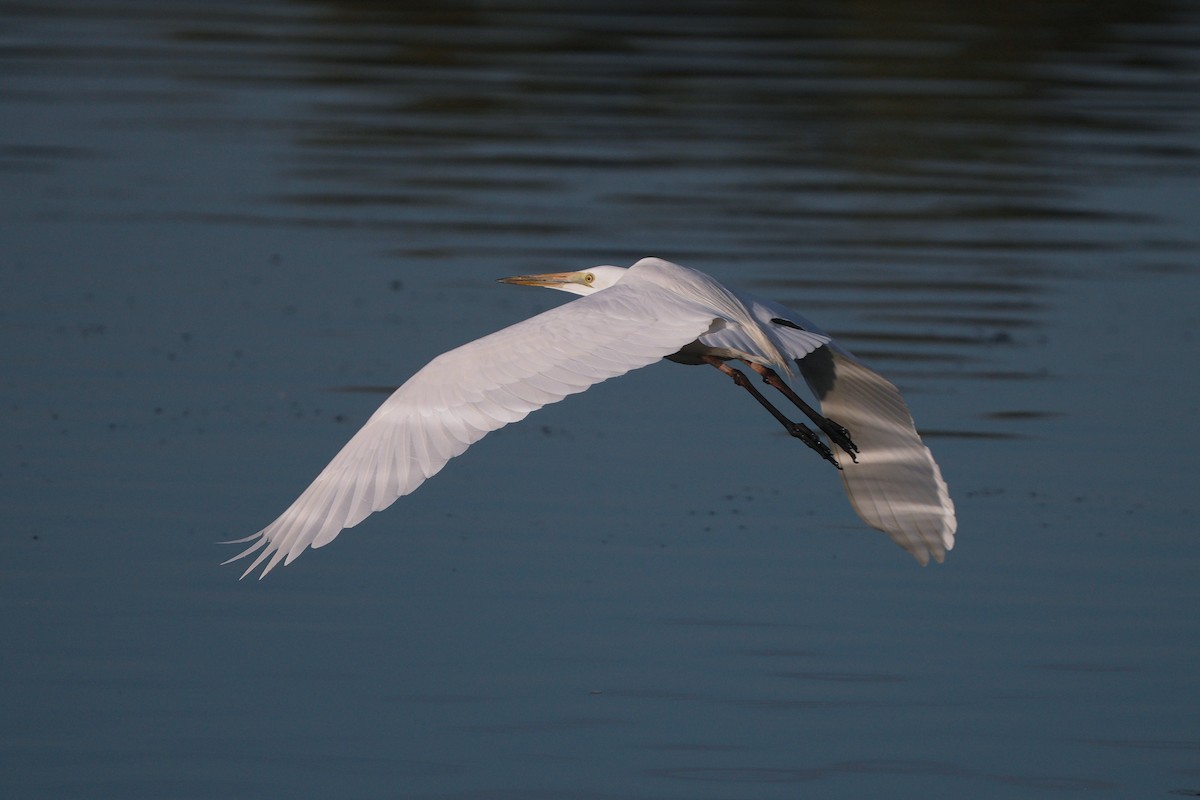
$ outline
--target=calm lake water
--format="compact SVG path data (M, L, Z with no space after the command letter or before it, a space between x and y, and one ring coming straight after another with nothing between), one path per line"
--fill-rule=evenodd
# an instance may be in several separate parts
M425 3L410 11L384 2L60 2L0 3L0 502L0 681L0 794L7 798L565 798L1168 797L1200 794L1200 436L1200 9L1189 3L748 3L700 5L683 16L632 3ZM487 438L415 494L263 581L240 581L215 541L248 535L274 519L392 388L439 352L564 301L557 294L494 284L498 276L634 261L645 254L670 258L795 306L899 383L942 466L960 513L959 542L944 564L923 568L852 514L835 475L714 372L664 363L600 386Z

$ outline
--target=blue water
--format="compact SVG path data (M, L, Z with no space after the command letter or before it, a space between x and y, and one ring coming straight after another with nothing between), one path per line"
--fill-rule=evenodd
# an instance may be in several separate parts
M409 12L385 4L70 2L0 5L0 416L0 634L0 796L18 798L245 797L566 798L1157 797L1200 793L1200 568L1197 341L1200 323L1200 12L1191 3L1023 4L990 10L922 3L710 6L683 16L603 4L427 5ZM558 294L495 284L497 276L633 261L646 254L667 257L801 309L899 383L942 467L960 513L959 542L944 564L924 568L853 516L834 474L713 371L664 363L594 388L489 437L414 494L263 581L239 581L216 541L250 535L276 516L393 388L437 353L564 301Z

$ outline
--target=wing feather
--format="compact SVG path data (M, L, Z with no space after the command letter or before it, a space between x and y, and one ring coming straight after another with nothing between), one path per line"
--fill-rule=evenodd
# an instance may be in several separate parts
M798 362L802 374L820 401L823 414L848 429L859 450L856 462L843 457L841 475L852 506L865 522L887 534L924 566L931 557L940 563L954 544L957 525L954 506L938 465L916 431L912 417L897 387L834 344L829 346Z
M852 506L863 521L885 533L924 565L932 557L940 563L953 545L957 525L954 506L939 467L917 431L907 405L895 385L860 362L813 322L783 305L757 297L743 297L762 327L769 330L788 357L793 359L819 403L823 414L848 429L859 450L856 460L841 458L841 478ZM744 335L738 326L727 326L716 333L701 337L701 341L722 340L736 346Z
M308 487L279 518L253 536L239 541L250 545L229 562L258 553L242 577L264 564L260 578L281 562L289 563L309 547L321 547L374 512L384 509L438 472L448 461L488 433L599 382L649 364L671 354L713 327L714 311L700 303L678 297L665 289L631 276L615 286L558 307L439 356L410 378L376 411Z

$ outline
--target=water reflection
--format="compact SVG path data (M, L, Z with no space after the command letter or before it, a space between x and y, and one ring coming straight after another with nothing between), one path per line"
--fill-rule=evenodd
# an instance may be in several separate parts
M340 206L391 213L395 206L455 206L453 189L470 188L471 205L494 213L514 204L545 210L544 194L587 183L601 205L634 206L640 211L758 220L777 214L882 220L967 215L959 203L937 208L939 199L969 195L992 200L968 219L1101 215L1101 211L1071 208L1069 188L1080 174L1125 167L1116 156L1163 165L1197 152L1168 121L1170 109L1190 108L1186 82L1169 80L1190 67L1191 51L1176 47L1178 9L1165 3L1052 6L1022 2L1005 11L931 3L782 8L775 3L742 3L731 13L678 17L585 4L567 14L518 5L481 10L449 4L419 10L382 3L301 3L291 15L282 6L244 16L233 9L176 20L166 35L174 41L233 50L237 74L225 58L209 72L188 59L179 77L200 83L282 81L339 90L315 101L295 125L295 177L324 187L290 195L313 213L336 213ZM835 205L803 208L803 198L814 193L838 195ZM596 170L613 173L611 181L591 181ZM1078 139L1065 153L1057 136ZM902 206L887 205L888 195L900 195ZM590 228L579 218L570 234Z
M187 83L282 81L310 88L304 104L289 108L286 191L273 197L274 211L259 224L347 225L378 232L400 263L519 263L523 272L540 265L591 263L606 254L618 264L649 252L707 268L804 309L841 309L839 334L886 370L941 366L946 379L1035 379L1046 371L1015 369L1000 348L1020 347L1044 325L1045 293L1078 274L1077 253L1111 254L1129 229L1155 222L1158 209L1097 207L1076 188L1132 170L1169 169L1199 152L1171 114L1192 107L1194 51L1180 42L1181 11L1171 3L1017 4L1000 9L938 3L782 6L768 1L684 17L585 3L566 13L518 4L481 9L450 3L414 8L386 3L304 3L249 21L237 11L173 21L169 39L236 51L241 72L198 70L191 59L179 76Z

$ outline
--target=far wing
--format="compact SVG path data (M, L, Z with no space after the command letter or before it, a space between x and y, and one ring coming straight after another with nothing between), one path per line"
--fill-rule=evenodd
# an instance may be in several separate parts
M931 556L940 563L953 545L957 525L954 506L936 462L918 434L909 411L897 387L833 343L798 361L801 373L820 402L822 413L846 428L859 448L857 463L848 458L840 459L844 486L855 511L866 523L888 534L898 544L909 552L924 566Z
M261 578L281 561L288 564L309 546L318 547L410 492L487 433L522 419L533 411L607 379L650 364L675 352L714 325L714 312L645 282L627 280L607 289L573 301L438 356L401 386L372 416L280 518L256 534L237 542L254 542L230 562L264 548L242 576L266 561Z

